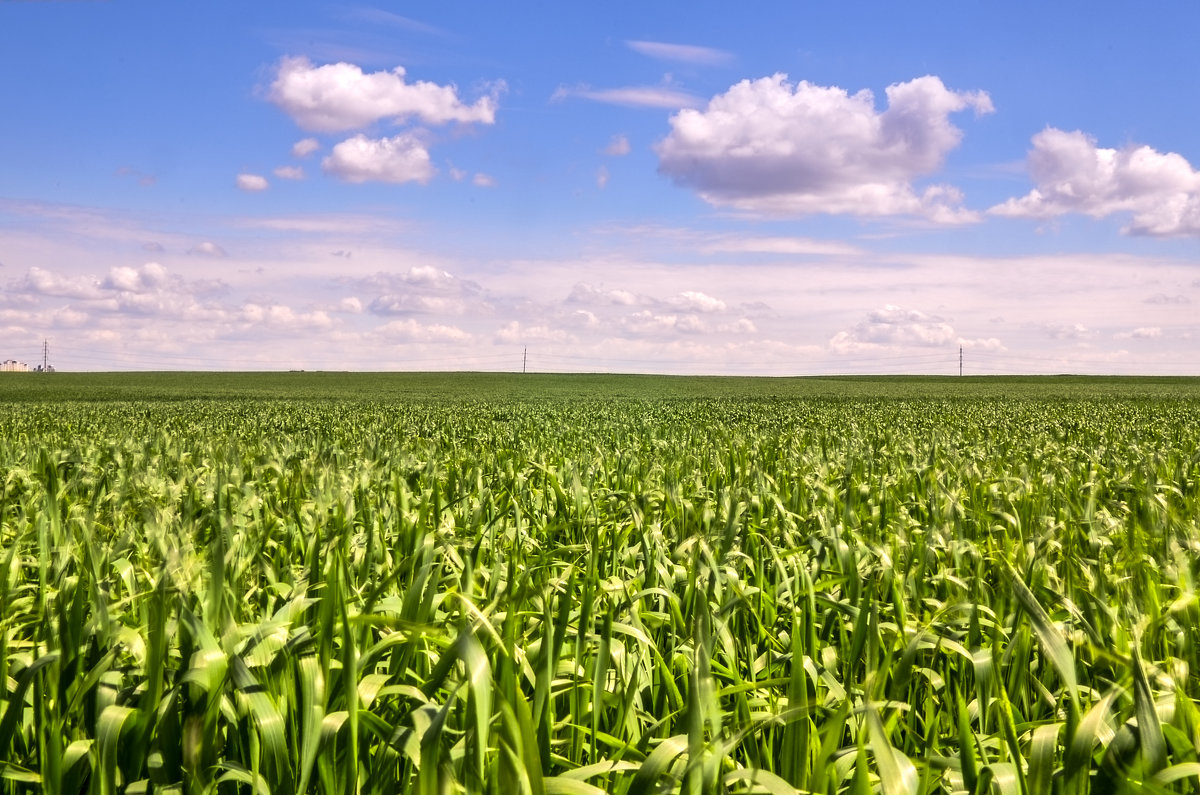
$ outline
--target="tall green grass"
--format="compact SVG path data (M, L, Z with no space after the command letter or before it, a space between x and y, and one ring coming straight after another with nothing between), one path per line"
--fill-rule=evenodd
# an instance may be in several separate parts
M575 399L373 403L285 401L6 404L0 451L0 786L5 792L638 793L1048 793L1200 791L1200 595L1200 401L1186 400L607 400Z

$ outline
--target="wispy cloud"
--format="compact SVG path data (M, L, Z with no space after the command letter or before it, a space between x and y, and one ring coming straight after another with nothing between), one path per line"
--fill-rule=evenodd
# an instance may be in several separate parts
M635 86L601 89L594 89L586 85L579 85L574 87L560 86L551 97L551 101L559 101L573 97L622 106L669 109L692 108L700 107L703 103L701 98L689 93L665 86Z
M725 51L708 47L684 44L679 44L639 40L630 40L626 43L630 48L639 53L655 59L688 63L702 65L723 65L733 61L733 55Z

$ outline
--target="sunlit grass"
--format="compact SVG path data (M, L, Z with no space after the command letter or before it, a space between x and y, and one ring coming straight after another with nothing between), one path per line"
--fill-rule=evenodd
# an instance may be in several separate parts
M1200 600L1200 402L1181 393L1177 399L1013 400L892 396L888 399L606 399L602 396L374 402L277 401L8 403L0 449L0 563L1 789L11 792L637 792L1060 793L1199 790Z

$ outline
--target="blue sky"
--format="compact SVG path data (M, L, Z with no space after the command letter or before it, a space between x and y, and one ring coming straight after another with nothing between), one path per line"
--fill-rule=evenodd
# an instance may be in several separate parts
M60 369L520 369L525 349L534 370L757 374L957 372L960 346L966 372L1200 373L1200 53L1193 41L1200 10L1182 1L1135 9L1118 3L758 3L736 10L727 3L431 4L0 2L0 358L37 362L45 339Z

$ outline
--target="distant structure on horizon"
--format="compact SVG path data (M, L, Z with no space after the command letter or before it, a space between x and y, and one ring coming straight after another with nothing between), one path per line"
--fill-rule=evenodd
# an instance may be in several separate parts
M5 360L0 366L0 372L29 372L30 368L27 364L9 359L11 360Z

